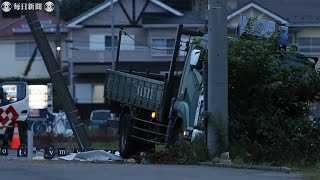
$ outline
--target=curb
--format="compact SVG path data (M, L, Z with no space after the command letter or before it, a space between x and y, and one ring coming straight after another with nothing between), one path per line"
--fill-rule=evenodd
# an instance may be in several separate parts
M278 171L288 173L293 172L294 171L290 168L286 167L281 167L267 166L249 165L230 164L222 163L203 162L202 162L198 163L200 165L210 166L219 167L231 168L238 169L251 169L256 170L273 171Z

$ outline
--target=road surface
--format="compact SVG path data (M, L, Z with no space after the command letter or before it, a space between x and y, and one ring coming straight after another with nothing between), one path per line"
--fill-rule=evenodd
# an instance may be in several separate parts
M142 180L146 179L153 180L252 180L302 180L303 178L293 173L270 172L266 171L249 170L200 166L156 165L123 164L102 163L96 164L97 163L77 162L55 161L42 161L34 162L27 160L6 160L2 159L0 162L0 173L1 179L24 180L100 180L123 180L127 179L134 180Z

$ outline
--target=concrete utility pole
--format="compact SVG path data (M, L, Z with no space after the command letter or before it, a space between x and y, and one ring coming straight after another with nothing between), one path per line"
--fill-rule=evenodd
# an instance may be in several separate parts
M35 41L38 47L44 63L47 69L50 76L51 81L61 101L66 114L68 120L78 144L79 148L82 150L89 150L93 149L91 142L90 142L85 123L81 118L79 113L73 100L68 89L65 81L63 81L63 76L61 70L52 50L50 46L46 36L35 12L36 11L24 11L25 15L27 21ZM26 0L26 3L30 3L31 0Z
M208 40L208 96L208 107L209 117L207 131L207 144L209 152L212 155L226 151L227 146L228 142L228 75L227 46L227 21L226 0L208 0L209 19Z
M114 20L113 5L113 0L110 0L111 6L110 10L111 14L111 22L112 20L111 25L111 44L112 50L111 48L112 54L112 69L115 70L115 43L114 34L115 36L114 27Z
M74 74L73 71L74 73L73 67L74 69L74 64L73 59L69 57L69 48L70 48L71 51L73 49L69 47L69 44L70 43L74 42L71 40L67 40L65 41L66 43L66 54L67 60L69 63L69 78L70 92L73 99L74 97L74 89L73 74Z

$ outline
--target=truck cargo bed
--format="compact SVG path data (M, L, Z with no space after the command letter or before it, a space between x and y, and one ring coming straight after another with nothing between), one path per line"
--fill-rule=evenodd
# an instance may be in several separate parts
M163 95L165 87L165 82L128 73L111 70L107 70L106 74L104 94L104 98L107 100L110 100L138 107L158 112L161 106L162 100Z

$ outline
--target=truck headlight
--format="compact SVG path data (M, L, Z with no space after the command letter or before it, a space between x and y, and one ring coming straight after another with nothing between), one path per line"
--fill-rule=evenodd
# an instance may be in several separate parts
M192 142L204 132L197 129L194 129L192 132L191 142Z
M183 130L183 136L190 136L190 132L185 130L184 132Z

